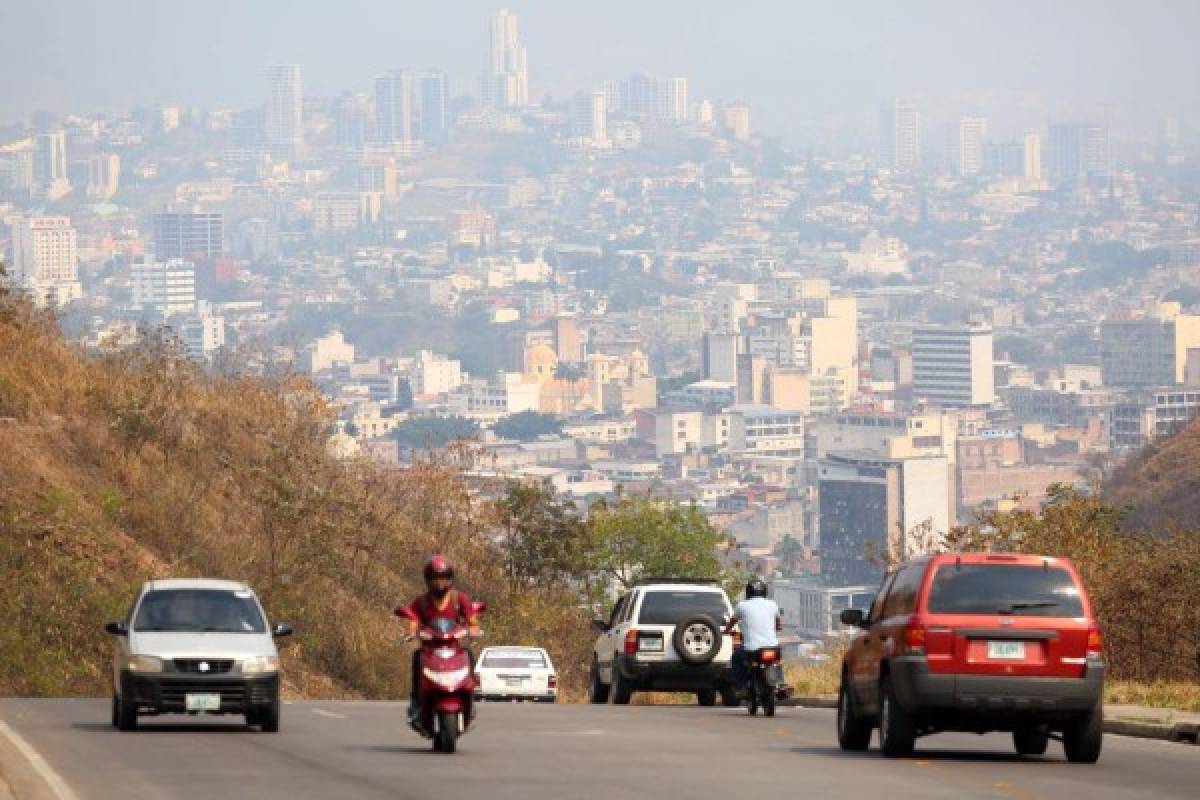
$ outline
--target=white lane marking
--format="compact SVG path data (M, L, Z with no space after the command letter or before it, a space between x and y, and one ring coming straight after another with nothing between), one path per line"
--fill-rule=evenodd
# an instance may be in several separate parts
M348 716L320 709L313 709L313 713L319 715L330 718L341 719L348 719Z
M50 765L43 756L39 753L22 737L4 721L0 719L0 735L4 735L29 763L32 768L47 785L59 800L78 800L78 797L65 781Z
M605 731L598 729L588 729L590 730L568 731L540 731L534 732L538 735L553 736L597 736L604 735Z

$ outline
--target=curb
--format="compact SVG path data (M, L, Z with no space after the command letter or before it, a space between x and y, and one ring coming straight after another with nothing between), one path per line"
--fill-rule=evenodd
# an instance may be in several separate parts
M1135 721L1118 717L1104 719L1104 733L1196 745L1200 744L1200 723L1179 723L1171 724ZM810 696L808 697L795 697L779 701L777 705L796 707L824 709L837 709L837 698L833 696Z

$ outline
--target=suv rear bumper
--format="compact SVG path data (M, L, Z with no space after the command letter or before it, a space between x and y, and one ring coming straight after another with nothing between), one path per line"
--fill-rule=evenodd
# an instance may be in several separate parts
M253 709L271 706L279 700L279 673L251 677L238 674L199 675L182 673L134 673L123 669L120 674L120 697L136 704L139 708L160 713L186 713L186 695L190 693L220 694L220 713L234 713L243 714Z
M685 690L690 691L713 688L723 684L732 684L732 671L729 663L715 661L702 665L692 665L677 661L661 662L639 661L633 657L623 654L616 657L616 666L623 678L632 681L641 689Z
M930 673L925 658L917 656L893 658L888 663L897 702L905 711L919 715L944 712L960 716L1007 717L1049 719L1072 716L1095 709L1102 699L1105 670L1103 660L1088 661L1082 678L1041 677Z

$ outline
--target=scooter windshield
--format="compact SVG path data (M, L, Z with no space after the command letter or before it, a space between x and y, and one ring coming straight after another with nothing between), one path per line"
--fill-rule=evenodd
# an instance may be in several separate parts
M457 626L455 622L447 618L442 617L434 620L431 627L434 632L440 636L448 636L454 631Z

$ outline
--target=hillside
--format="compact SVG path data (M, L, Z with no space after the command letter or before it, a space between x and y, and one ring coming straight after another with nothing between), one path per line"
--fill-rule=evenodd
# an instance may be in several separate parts
M446 550L460 562L464 587L488 601L494 610L485 620L490 640L549 644L567 686L581 686L589 636L585 614L550 592L512 587L488 535L492 509L472 499L454 473L433 465L388 475L368 465L338 463L324 451L328 416L319 396L305 381L217 378L203 373L163 342L147 341L133 351L98 359L85 358L60 338L54 320L0 294L0 569L6 589L0 598L0 695L106 694L109 645L101 623L123 615L138 584L151 577L207 575L247 580L258 589L272 618L294 622L299 634L285 647L286 690L290 695L396 697L406 691L407 652L397 644L398 626L389 609L419 589L419 565L430 550Z
M1200 419L1196 419L1180 433L1144 451L1116 470L1104 488L1105 497L1114 504L1131 508L1125 524L1131 529L1164 531L1174 527L1194 528L1200 523Z

